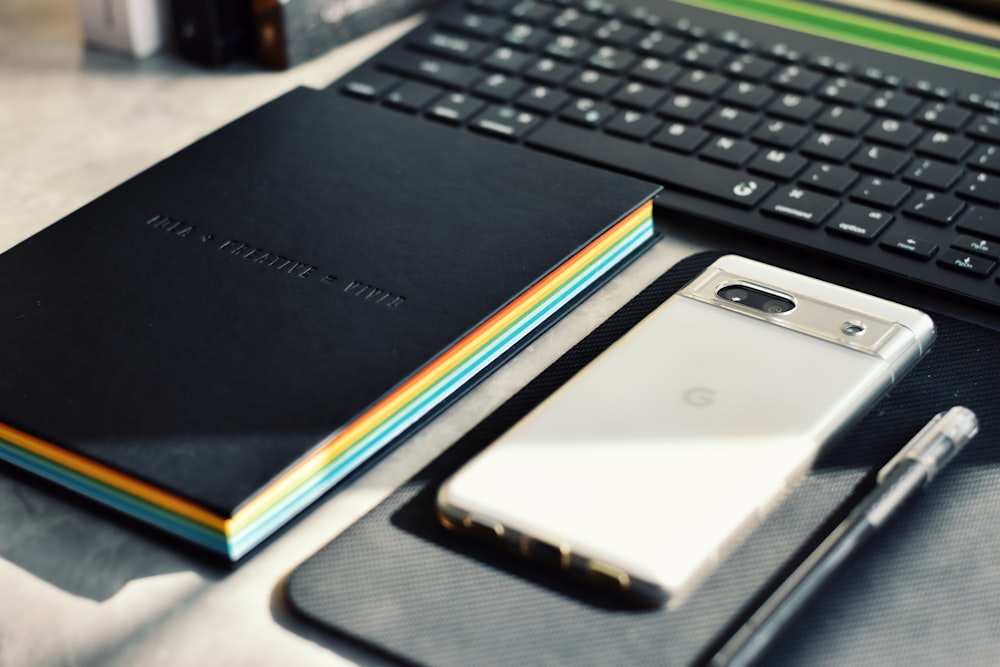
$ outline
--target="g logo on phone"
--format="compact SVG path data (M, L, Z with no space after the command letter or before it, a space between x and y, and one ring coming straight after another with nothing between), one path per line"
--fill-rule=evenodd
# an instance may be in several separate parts
M713 404L717 398L715 390L705 387L692 387L683 393L682 397L685 403L695 407L705 407Z

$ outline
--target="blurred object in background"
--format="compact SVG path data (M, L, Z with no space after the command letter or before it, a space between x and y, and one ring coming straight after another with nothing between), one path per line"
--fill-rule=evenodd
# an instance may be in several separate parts
M165 0L77 0L86 43L90 46L127 55L137 59L145 58L161 50L166 44L168 17Z
M223 66L252 56L251 13L250 0L169 0L171 17L173 23L174 49L178 55L192 62L212 67Z
M253 29L258 64L271 69L286 69L315 57L331 49L419 11L432 7L439 0L252 0Z

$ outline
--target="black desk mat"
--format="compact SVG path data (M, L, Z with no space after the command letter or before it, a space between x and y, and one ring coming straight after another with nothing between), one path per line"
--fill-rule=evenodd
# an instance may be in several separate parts
M359 522L296 569L288 580L287 595L292 609L312 623L406 662L441 665L498 664L585 665L632 664L697 664L703 661L843 516L871 484L876 470L935 413L962 403L980 416L981 433L948 468L861 551L794 623L761 663L769 665L876 664L1000 664L1000 468L995 443L1000 429L1000 334L943 316L934 316L939 332L935 348L863 420L820 458L812 472L686 603L676 610L635 608L557 577L538 567L440 528L433 515L436 485L712 261L719 253L704 253L676 265Z

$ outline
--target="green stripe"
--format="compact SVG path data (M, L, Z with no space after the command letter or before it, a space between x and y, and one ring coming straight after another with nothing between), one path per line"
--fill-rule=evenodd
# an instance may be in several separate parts
M1000 77L1000 49L965 40L832 8L791 0L678 0L684 3L798 30L905 56L993 77Z

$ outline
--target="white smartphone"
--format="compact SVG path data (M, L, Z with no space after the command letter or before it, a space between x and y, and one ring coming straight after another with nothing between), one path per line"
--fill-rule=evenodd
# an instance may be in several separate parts
M647 603L678 605L805 472L822 447L866 412L929 348L935 336L933 321L921 311L741 257L725 255L668 300L450 478L438 489L438 516L445 526L479 535L592 582L619 590Z

